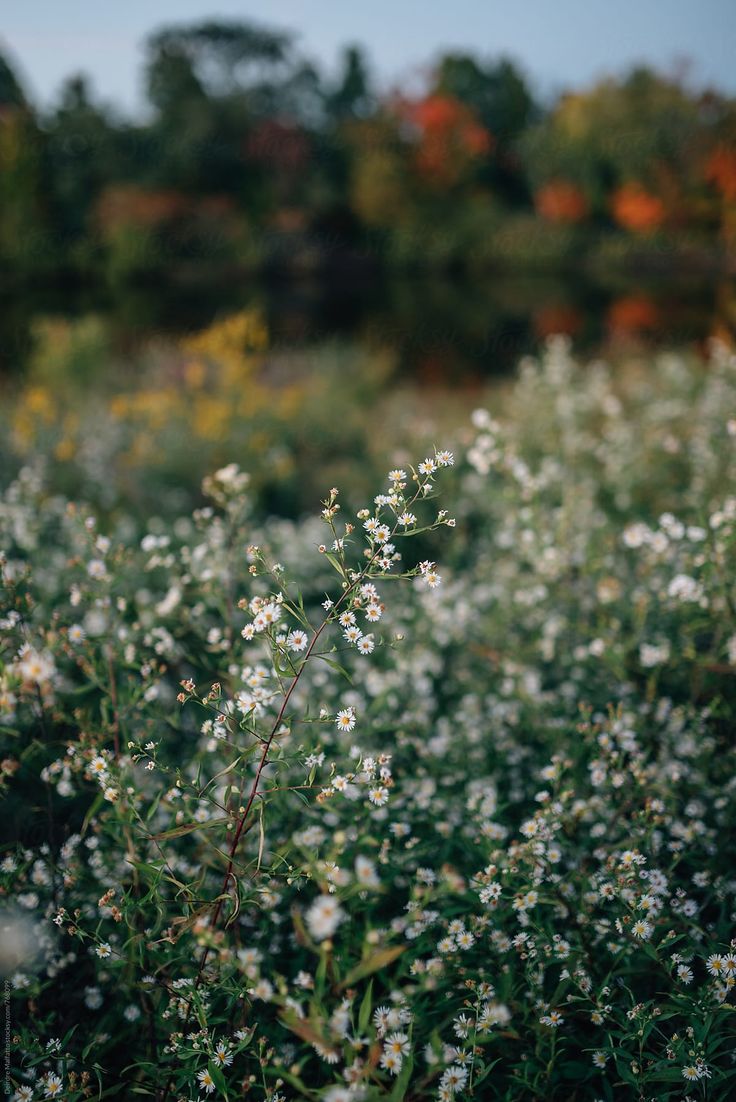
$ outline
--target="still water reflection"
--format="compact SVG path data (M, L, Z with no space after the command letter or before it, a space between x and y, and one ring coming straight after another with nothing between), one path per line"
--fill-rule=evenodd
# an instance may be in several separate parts
M62 288L18 295L6 291L0 300L0 369L4 374L21 372L32 347L34 322L45 315L72 318L95 312L104 318L117 351L126 354L155 335L178 336L204 327L229 312L257 306L267 319L271 347L297 350L337 338L394 351L401 374L426 385L458 379L470 383L510 371L522 355L538 348L541 339L553 332L568 333L580 354L602 354L631 346L649 348L692 346L703 349L712 335L732 340L736 327L736 290L733 283L702 279L659 279L602 284L569 276L496 275L487 279L366 276L362 278L299 281L274 278L249 283L208 281L200 276L194 282L171 286L149 285L105 291Z

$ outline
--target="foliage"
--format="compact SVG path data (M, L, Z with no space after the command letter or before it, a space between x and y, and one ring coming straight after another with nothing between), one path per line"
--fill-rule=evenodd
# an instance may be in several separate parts
M70 76L50 110L34 111L7 62L0 58L0 257L19 275L74 273L88 280L102 276L111 286L173 276L192 270L315 269L345 265L495 266L505 258L494 242L505 223L530 227L545 247L513 250L512 261L533 266L540 250L546 264L601 251L608 237L622 231L656 260L664 250L690 264L693 255L680 243L683 232L693 234L711 264L731 255L735 221L732 179L736 118L734 100L710 90L694 91L678 80L641 68L583 91L567 92L545 110L535 103L524 76L511 61L448 52L429 68L424 87L383 94L375 85L368 60L357 46L346 48L337 77L329 78L297 50L293 35L247 23L211 20L162 28L147 39L144 76L150 110L146 119L130 120L95 100L83 75ZM579 226L573 250L558 224ZM485 213L469 235L467 211Z
M502 422L481 408L458 434L455 455L433 449L419 465L408 464L406 435L387 479L375 473L377 496L352 502L330 490L320 519L265 520L238 465L225 465L204 483L207 504L190 515L140 521L120 511L105 525L87 505L50 491L33 461L5 489L0 509L3 546L0 699L5 797L2 955L10 971L11 1077L16 1097L301 1098L339 1102L378 1099L727 1099L733 1095L734 881L727 842L734 829L736 458L736 358L717 346L707 366L673 355L614 376L604 364L578 365L558 339L539 361L525 361ZM240 319L195 342L197 357L216 344L224 365L245 332L257 349L258 328Z
M74 320L42 319L36 325L27 375L16 388L5 387L0 452L9 471L44 455L54 489L79 493L106 513L121 507L170 516L200 501L199 486L204 474L234 458L255 470L251 493L265 509L297 514L318 498L330 470L339 472L348 451L352 462L378 453L380 435L363 414L367 405L375 405L395 367L393 354L381 350L357 352L348 346L319 347L304 358L268 355L269 333L259 309L224 316L205 329L166 343L160 337L143 345L134 359L116 346L109 326L93 315ZM364 493L370 492L370 470L352 479ZM108 365L103 379L99 374L102 363ZM319 370L314 370L313 357L319 357Z

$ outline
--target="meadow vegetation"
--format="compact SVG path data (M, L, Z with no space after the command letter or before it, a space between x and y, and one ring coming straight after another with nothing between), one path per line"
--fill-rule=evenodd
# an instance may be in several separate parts
M351 415L352 388L370 384L337 366L330 385L264 372L258 317L240 315L193 339L134 386L60 399L37 361L32 379L5 404L4 469L11 471L1 496L0 727L4 808L0 869L3 964L9 974L11 1088L15 1099L126 1097L342 1101L484 1099L727 1099L733 1096L736 882L733 871L736 632L736 356L715 343L709 361L667 353L624 371L576 362L562 339L522 365L511 390L435 440L421 420ZM339 430L340 486L328 451L312 465L304 442Z

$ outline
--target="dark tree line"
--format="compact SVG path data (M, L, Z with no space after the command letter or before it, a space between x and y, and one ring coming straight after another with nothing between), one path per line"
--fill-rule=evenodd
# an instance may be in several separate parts
M95 98L84 75L71 76L48 111L30 103L7 60L0 58L0 260L15 278L67 275L125 280L166 273L186 264L242 269L278 265L312 269L326 264L365 263L480 266L505 262L556 263L579 255L579 249L629 239L639 248L673 240L728 256L736 234L736 104L718 92L691 92L679 82L644 69L561 98L545 110L536 102L521 71L511 62L452 53L439 58L420 97L379 91L360 47L345 48L336 77L329 77L298 52L292 34L238 22L209 21L189 26L165 27L149 37L145 52L146 117L132 121Z

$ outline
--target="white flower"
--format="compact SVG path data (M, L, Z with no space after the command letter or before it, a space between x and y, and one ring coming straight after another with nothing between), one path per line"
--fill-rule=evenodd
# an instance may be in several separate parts
M678 574L673 578L668 587L668 595L683 602L694 602L700 600L702 593L702 587L695 579L688 575L682 574Z
M96 755L89 763L89 771L94 775L104 777L107 772L108 767L108 763L105 758L100 755Z
M376 872L375 862L362 855L357 855L355 862L355 869L356 879L363 887L376 888L380 886L380 880Z
M282 611L280 604L273 602L269 602L264 605L258 614L262 621L265 628L274 625L280 620Z
M308 641L308 637L306 633L298 628L289 632L286 641L288 648L295 652L301 652L306 648Z
M215 1089L215 1084L208 1069L201 1069L197 1074L197 1080L199 1081L200 1089L204 1089L207 1094L212 1093Z
M392 1052L394 1056L409 1056L409 1051L411 1047L409 1043L409 1037L405 1033L395 1033L389 1034L385 1041L383 1041L383 1051Z
M652 533L648 526L641 522L636 522L627 526L623 533L623 542L628 548L635 549L639 548L651 538Z
M335 723L339 730L346 732L352 731L356 723L355 713L353 707L349 707L338 711L336 716Z
M214 1062L220 1067L226 1067L233 1063L233 1056L230 1049L224 1041L220 1040L216 1044L213 1057Z
M724 963L724 958L719 954L711 954L706 961L706 967L708 972L713 976L719 978L725 973Z
M309 932L318 942L332 936L346 916L338 901L334 896L324 894L317 897L307 911L305 916Z
M669 642L665 641L658 644L652 644L642 643L639 653L640 661L643 668L649 668L666 663L670 655L670 647Z
M392 1052L383 1050L380 1060L381 1067L390 1072L392 1075L397 1076L401 1070L402 1064L401 1056L398 1056Z
M556 1011L552 1011L547 1015L545 1015L539 1018L540 1023L550 1028L557 1028L564 1023L564 1018Z
M95 580L101 580L105 578L107 574L105 563L99 559L92 559L87 566L87 572L90 577Z
M222 486L235 492L242 492L248 484L250 480L250 475L245 472L241 472L237 463L233 462L216 471L212 477L215 481L219 482Z
M48 1099L54 1098L58 1098L61 1094L63 1087L63 1081L57 1074L49 1072L41 1081L44 1091L44 1097Z
M42 685L50 681L55 673L55 665L52 657L46 653L40 653L26 644L19 652L19 664L18 668L21 676L24 681Z
M729 663L736 666L736 634L733 634L728 640L726 645Z
M441 1087L454 1093L462 1091L467 1081L468 1075L468 1069L460 1065L454 1064L443 1073L440 1082Z
M688 1081L697 1081L700 1077L697 1066L693 1065L683 1067L682 1072L683 1077Z
M254 998L267 1002L272 998L274 991L273 986L269 980L262 978L253 987L248 989L248 993Z
M99 988L90 986L84 988L84 998L85 1004L89 1009L94 1010L99 1009L103 1004L103 998Z

